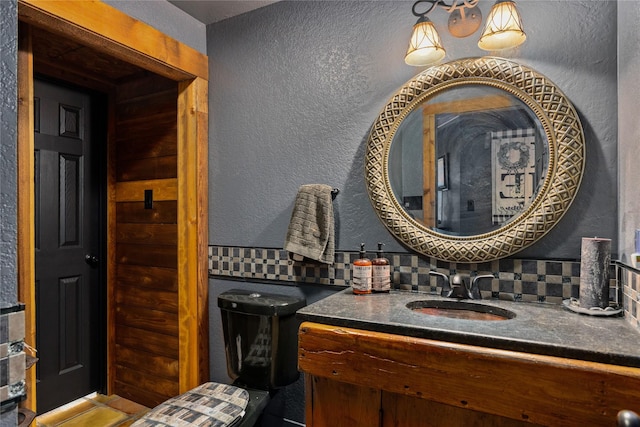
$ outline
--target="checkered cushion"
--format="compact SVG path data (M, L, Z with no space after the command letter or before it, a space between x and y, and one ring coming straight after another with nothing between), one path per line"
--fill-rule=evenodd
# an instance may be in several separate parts
M183 394L168 400L155 407L132 425L132 427L158 427L162 426L179 427L187 426L208 427L221 427L232 426L241 420L244 415L249 398L247 390L230 385L208 382L197 387Z

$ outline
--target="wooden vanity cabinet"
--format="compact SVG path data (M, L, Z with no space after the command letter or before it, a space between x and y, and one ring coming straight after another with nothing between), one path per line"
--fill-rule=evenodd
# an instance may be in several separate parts
M615 425L617 412L622 409L640 410L640 369L571 359L487 348L314 323L304 321L299 330L299 368L305 375L306 399L306 423L307 427L400 426L493 426L497 427L542 425L549 426L596 426Z

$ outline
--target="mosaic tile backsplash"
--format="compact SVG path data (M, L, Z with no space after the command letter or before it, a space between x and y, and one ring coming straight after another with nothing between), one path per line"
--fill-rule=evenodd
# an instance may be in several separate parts
M622 301L625 314L625 319L634 326L640 329L640 271L623 264L619 264L618 273L618 281L619 285L622 290Z
M24 399L26 395L25 384L25 357L24 346L25 327L24 304L0 306L0 414L15 407L16 404Z
M505 259L483 263L451 263L407 253L384 253L392 265L392 280L394 288L416 290L423 292L438 293L441 287L437 277L429 275L430 270L450 275L457 273L473 276L480 275L493 275L493 279L480 280L479 285L483 298L495 298L519 301L548 302L560 304L564 298L579 298L580 270L580 261L570 261ZM351 265L359 256L358 252L336 251L335 262L332 266L315 262L299 262L291 260L288 252L282 249L209 246L209 275L251 281L255 280L340 286L346 287L351 285ZM617 284L616 265L611 265L610 300L620 301Z

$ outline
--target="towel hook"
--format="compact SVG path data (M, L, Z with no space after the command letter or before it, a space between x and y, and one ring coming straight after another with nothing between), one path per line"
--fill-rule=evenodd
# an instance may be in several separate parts
M338 188L334 188L331 190L331 194L332 200L335 200L336 197L340 191Z

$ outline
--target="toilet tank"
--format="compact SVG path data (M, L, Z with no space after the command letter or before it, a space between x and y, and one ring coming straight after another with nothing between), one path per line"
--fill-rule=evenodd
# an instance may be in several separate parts
M228 375L239 385L266 390L279 388L290 384L298 379L297 360L298 328L300 323L295 316L296 311L306 305L305 299L298 297L234 289L219 294L218 305L221 311Z

